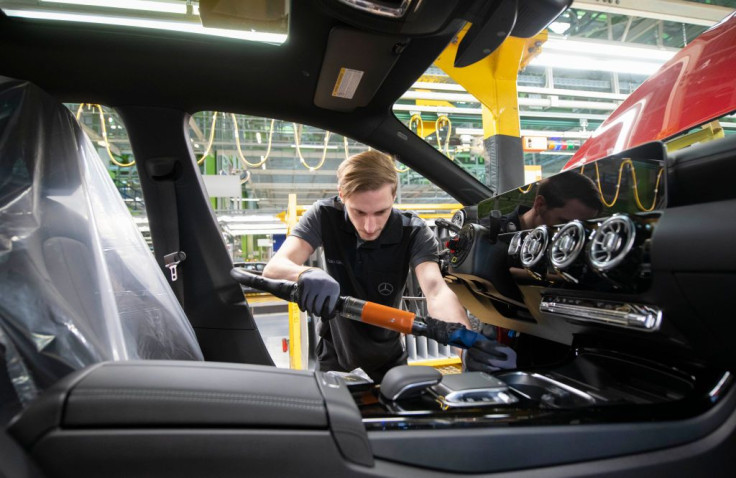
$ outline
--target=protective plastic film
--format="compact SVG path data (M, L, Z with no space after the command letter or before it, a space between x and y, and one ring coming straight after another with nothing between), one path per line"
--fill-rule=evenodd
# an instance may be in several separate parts
M0 365L0 403L3 407L0 419L17 403L23 404L33 399L37 393L71 371L103 360L156 359L202 360L202 355L190 325L119 195L96 151L69 111L32 84L0 77Z

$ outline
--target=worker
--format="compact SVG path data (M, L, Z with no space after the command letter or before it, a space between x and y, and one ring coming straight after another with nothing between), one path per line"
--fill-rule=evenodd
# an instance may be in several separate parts
M566 223L575 219L582 220L592 219L600 214L602 206L599 192L594 182L586 176L573 171L567 171L541 180L538 184L535 198L531 207L519 205L510 213L501 218L501 232L510 232L532 229L541 225L552 226ZM481 324L478 331L488 337L507 345L511 344L510 336L516 337L514 348L528 358L534 355L535 345L527 346L529 338L507 329L490 324ZM470 369L488 372L497 370L482 357L476 362L477 351L470 350L464 364ZM489 225L489 217L479 220L482 225Z
M379 382L390 368L407 363L407 357L399 333L334 315L339 295L349 296L394 307L399 305L409 269L413 268L419 284L427 301L427 308L431 316L444 321L461 323L469 328L467 314L457 298L444 281L438 265L438 245L436 237L424 221L415 214L394 209L398 179L392 158L374 149L352 156L340 164L337 171L338 196L316 201L305 213L263 271L264 277L297 281L300 292L299 308L319 318L316 350L319 370L351 371L360 368L375 382ZM515 367L515 352L492 341L489 346L477 351L479 361L495 364L495 369ZM303 265L320 245L324 250L327 271Z
M520 230L532 229L541 225L553 226L566 223L574 219L585 220L594 218L600 213L602 206L599 192L594 182L586 176L573 171L568 171L546 178L539 182L536 195L532 206L519 206L511 213L505 216L506 225L505 230L509 232Z

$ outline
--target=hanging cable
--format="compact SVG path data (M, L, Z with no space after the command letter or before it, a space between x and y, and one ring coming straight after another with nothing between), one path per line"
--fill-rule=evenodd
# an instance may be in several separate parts
M298 128L296 123L293 123L295 139L295 144L298 156L301 163L303 165L310 171L316 171L322 167L326 159L327 151L328 144L330 136L330 132L328 131L325 132L324 144L323 153L322 157L320 161L316 166L312 166L307 163L303 156L301 152L300 139L301 134Z
M452 132L452 126L451 121L448 116L442 115L437 118L435 125L436 138L438 149L441 152L451 160L454 161L455 157L450 155L449 149L449 145L450 139ZM441 143L440 138L440 130L443 126L447 126L447 132L444 143L444 148Z
M205 151L201 157L197 161L198 165L202 164L210 152L211 148L213 144L218 114L217 111L213 113L212 121L208 143L206 147Z
M536 183L530 183L526 188L520 187L518 189L522 194L526 194L530 192L530 191Z
M260 167L268 160L272 147L272 140L274 131L275 119L271 120L267 150L261 161L257 163L249 163L242 152L239 137L239 133L236 119L234 114L231 114L231 118L233 122L236 142L239 159L248 167ZM207 145L205 151L197 161L197 165L202 163L210 153L214 140L216 129L216 125L218 117L218 112L214 112L213 114L211 127Z
M619 169L615 195L611 201L607 202L604 196L600 179L600 174L597 162L594 163L596 174L596 181L602 202L607 207L612 207L617 201L619 196L624 167L628 166L630 170L634 193L634 199L637 206L642 212L649 212L653 210L656 204L661 179L664 169L660 168L658 172L655 184L653 201L649 208L645 207L641 202L638 190L638 182L634 165L630 158L626 158L621 162Z
M275 119L271 119L267 149L265 156L263 158L263 163L265 163L268 159L269 158L272 147L272 142L274 131L275 123Z
M104 113L100 104L90 104L84 103L80 104L76 114L76 119L79 120L84 105L93 108L97 108L99 117L100 119L102 136L105 148L111 161L116 165L120 167L129 167L135 165L135 159L127 163L123 163L115 158L111 150L107 135Z
M420 114L413 114L410 119L409 124L409 129L412 130L415 123L416 123L416 133L420 138L424 138L424 129L423 122L422 118Z
M242 151L240 142L239 133L237 121L235 114L230 114L233 124L234 128L234 132L236 143L236 149L240 160L245 167L249 167L254 168L259 167L265 163L268 157L265 157L260 161L256 163L250 163L245 157Z
M410 170L411 169L407 166L404 168L400 168L395 165L394 168L396 172L400 173L404 173Z

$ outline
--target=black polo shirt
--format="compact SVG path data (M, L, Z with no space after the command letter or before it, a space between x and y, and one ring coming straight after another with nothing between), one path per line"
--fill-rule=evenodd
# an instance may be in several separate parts
M385 227L376 240L367 242L360 239L341 202L337 197L317 201L303 216L291 234L306 241L315 249L322 246L325 254L327 272L340 284L341 294L396 307L400 303L409 268L428 261L438 262L438 244L434 234L422 219L412 212L404 212L393 209ZM320 321L318 328L320 340L317 346L321 369L350 371L360 367L375 379L383 374L376 371L407 361L398 333L340 317L329 321ZM329 352L334 349L334 356Z

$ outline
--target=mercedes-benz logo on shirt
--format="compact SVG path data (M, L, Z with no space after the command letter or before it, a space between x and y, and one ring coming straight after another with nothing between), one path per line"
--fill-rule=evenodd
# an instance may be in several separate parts
M379 284L377 289L380 294L384 296L388 296L389 295L393 292L394 288L392 284L387 282L384 282Z

